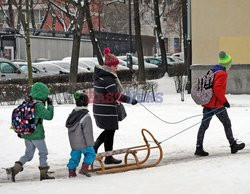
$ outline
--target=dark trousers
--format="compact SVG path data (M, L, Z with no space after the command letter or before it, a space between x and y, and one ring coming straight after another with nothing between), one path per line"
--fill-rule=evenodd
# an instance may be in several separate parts
M105 153L107 151L111 151L113 150L113 146L114 138L115 130L104 130L98 137L96 141L95 147L96 151L103 142L104 144Z
M218 116L217 117L223 125L224 127L225 133L230 145L234 142L234 139L231 127L231 122L226 109L225 107L219 108L208 108L204 107L203 110L203 115L202 122L198 131L197 140L197 145L202 146L203 146L203 141L205 133L205 132L208 128L211 120L214 115Z

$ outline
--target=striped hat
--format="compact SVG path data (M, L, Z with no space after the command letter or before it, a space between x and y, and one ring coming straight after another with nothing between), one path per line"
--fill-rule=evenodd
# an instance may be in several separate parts
M223 66L226 67L227 67L231 66L232 62L232 60L231 56L227 53L223 51L220 51L219 54L218 63Z

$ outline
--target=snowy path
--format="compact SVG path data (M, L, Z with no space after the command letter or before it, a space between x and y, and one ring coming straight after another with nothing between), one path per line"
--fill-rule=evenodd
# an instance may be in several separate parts
M10 122L10 117L13 106L0 106L0 194L47 194L58 193L62 194L77 193L98 194L102 193L107 194L114 193L125 194L129 193L136 194L150 194L154 193L161 194L220 194L224 193L229 194L250 194L250 153L250 95L227 95L228 99L231 104L231 107L228 112L232 122L234 136L240 140L246 143L246 148L241 152L232 155L221 124L217 118L213 118L205 137L204 146L206 150L210 153L209 157L201 158L193 156L194 151L198 126L192 128L162 144L164 156L160 164L155 168L136 170L123 173L100 175L93 174L93 178L87 178L80 175L74 179L68 179L66 165L69 158L70 149L67 135L67 131L64 126L66 118L74 106L72 105L55 105L55 116L53 120L44 122L46 131L46 140L49 151L48 161L52 171L55 171L56 180L39 182L39 176L37 151L33 160L25 165L24 171L16 176L17 183L5 183L5 174L2 168L12 166L17 159L24 153L24 145L22 140L16 137L13 131L9 130ZM115 136L115 149L144 144L141 134L141 128L148 128L159 142L200 121L201 117L194 118L179 124L171 125L161 122L139 105L133 106L125 104L128 116L124 121L120 123L120 127ZM172 122L180 120L193 115L201 114L201 107L194 104L189 95L186 95L184 103L180 101L180 94L176 94L173 87L173 81L167 77L158 81L159 87L157 90L164 93L164 103L148 103L144 105L163 119ZM94 124L94 136L97 137L101 131ZM92 116L92 104L89 109ZM103 151L103 147L99 151Z

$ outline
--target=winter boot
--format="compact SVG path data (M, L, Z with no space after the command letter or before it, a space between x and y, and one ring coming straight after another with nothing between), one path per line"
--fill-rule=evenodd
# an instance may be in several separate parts
M76 173L76 169L69 169L69 178L72 178L77 176Z
M54 179L56 178L48 175L48 171L50 167L48 166L44 167L39 167L40 173L40 181L48 179Z
M203 146L198 145L196 146L196 150L194 154L194 155L201 156L207 156L210 154L208 152L204 151Z
M98 139L97 139L94 144L94 149L96 154L97 152L99 147L100 147L103 142Z
M245 145L245 143L236 144L238 143L235 141L230 145L231 149L231 153L233 154L236 153L240 150L244 149Z
M15 182L15 177L19 172L23 171L23 166L21 162L17 161L13 167L9 168L6 169L6 174L7 172L8 177L10 177L11 181L14 182Z
M105 164L119 164L123 161L121 160L116 159L111 156L107 156L104 161Z
M79 172L79 173L84 175L88 177L91 177L91 175L88 170L89 165L85 163L83 163L81 168Z

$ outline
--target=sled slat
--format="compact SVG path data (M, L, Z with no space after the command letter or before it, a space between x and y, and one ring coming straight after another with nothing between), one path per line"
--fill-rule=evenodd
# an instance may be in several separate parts
M100 164L100 167L94 167L93 163L90 170L98 174L115 173L119 172L123 172L136 169L146 168L153 167L159 164L162 159L163 155L162 149L159 143L149 131L145 129L142 129L142 135L145 142L145 145L141 145L127 148L120 149L107 152L98 153L96 157L96 161ZM119 155L124 153L124 157L123 164L115 165L105 165L103 161L104 157L115 155ZM153 149L158 149L159 155L158 159L153 159L148 162L147 162ZM155 144L155 146L151 147L145 135L145 132L150 136ZM146 155L144 159L140 160L137 155L138 152L142 152L142 150L144 154L146 151ZM134 157L134 161L132 163L128 163L128 155L132 155Z

